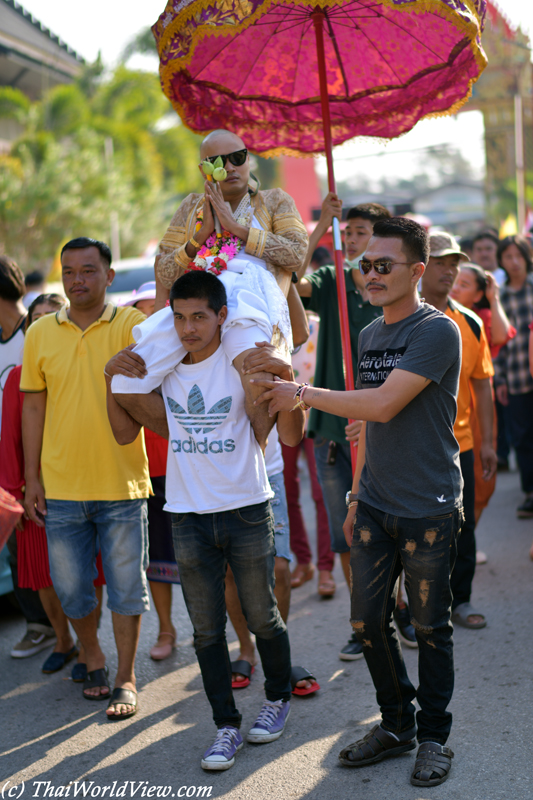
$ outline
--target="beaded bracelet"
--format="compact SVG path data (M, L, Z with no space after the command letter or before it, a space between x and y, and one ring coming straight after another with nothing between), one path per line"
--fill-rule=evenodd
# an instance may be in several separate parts
M295 393L294 398L297 402L296 403L291 410L292 411L297 410L295 409L300 408L305 411L309 410L311 407L305 404L303 400L303 395L306 389L309 385L308 383L304 383L299 385Z

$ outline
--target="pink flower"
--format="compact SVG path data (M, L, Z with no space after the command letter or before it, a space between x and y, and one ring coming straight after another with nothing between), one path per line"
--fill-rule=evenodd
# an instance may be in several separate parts
M236 257L238 250L236 245L231 241L223 245L221 249L221 252L227 255L228 259L230 260Z

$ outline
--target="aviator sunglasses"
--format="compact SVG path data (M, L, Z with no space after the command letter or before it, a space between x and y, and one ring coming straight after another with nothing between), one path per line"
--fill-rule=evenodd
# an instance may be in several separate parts
M396 262L388 260L380 259L373 261L363 258L361 258L359 264L360 270L363 275L368 275L373 268L377 274L383 275L390 274L392 268L395 264L402 265L409 265L417 262Z
M229 154L216 156L206 157L205 160L213 164L214 164L217 159L218 158L222 159L224 168L228 160L232 165L237 167L241 166L245 163L247 156L248 152L246 148L241 150L235 151Z

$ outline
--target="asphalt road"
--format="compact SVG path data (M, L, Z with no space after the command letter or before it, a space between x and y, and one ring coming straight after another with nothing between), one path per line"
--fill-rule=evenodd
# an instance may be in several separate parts
M293 592L289 627L294 663L306 666L317 675L322 688L315 696L293 699L287 730L279 741L259 746L245 744L231 771L207 774L200 767L201 754L213 739L215 731L192 646L191 629L179 587L174 591L174 615L179 633L179 648L166 662L154 663L147 654L158 632L155 611L144 616L137 665L140 710L134 718L118 723L107 722L103 703L90 703L82 698L81 686L69 680L70 669L47 677L39 671L47 652L22 661L11 659L8 652L25 630L21 616L4 612L0 619L0 792L5 800L12 798L79 796L95 797L206 796L236 800L293 798L315 800L451 800L531 800L533 796L531 757L533 563L527 555L533 539L533 522L515 520L515 509L521 499L516 473L499 476L497 491L478 528L478 546L488 554L488 563L477 570L473 600L490 622L484 631L455 630L456 687L451 706L455 720L449 742L456 755L448 782L434 789L418 789L408 784L414 752L364 769L349 769L338 766L338 750L363 735L379 717L366 662L340 662L338 652L350 635L348 591L336 566L337 592L333 600L320 600L313 582ZM249 687L236 693L245 731L250 727L262 703L262 670L258 668ZM112 677L117 669L109 612L104 610L101 635ZM417 651L404 652L410 675L416 681ZM311 528L313 515L306 484L305 491L306 514ZM231 653L236 656L236 640L230 627Z

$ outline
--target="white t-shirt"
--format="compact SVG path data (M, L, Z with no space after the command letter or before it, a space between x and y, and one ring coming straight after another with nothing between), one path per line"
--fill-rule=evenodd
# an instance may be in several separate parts
M272 497L262 453L245 410L245 396L240 377L220 346L212 356L198 364L179 364L162 382L162 394L165 404L169 429L169 444L167 466L165 510L176 513L214 513L248 506L263 502Z
M268 477L270 477L283 472L284 468L283 456L276 425L275 424L269 434L264 458Z
M0 328L0 434L1 432L1 418L2 408L1 404L4 388L9 374L13 367L21 364L22 360L24 344L24 336L23 329L25 320L24 319L20 326L7 341L2 341Z
M508 277L506 272L501 268L497 267L492 273L497 284L500 288L502 286Z

